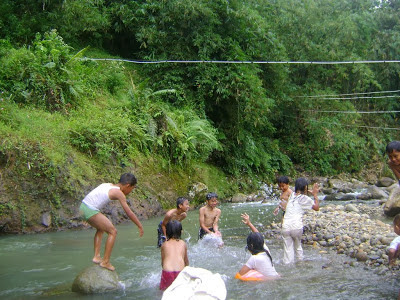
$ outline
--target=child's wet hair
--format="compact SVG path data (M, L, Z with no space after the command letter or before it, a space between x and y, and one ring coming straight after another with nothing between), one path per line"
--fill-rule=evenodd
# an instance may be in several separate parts
M400 152L400 141L393 141L389 143L388 143L386 147L386 153L389 154L393 152L395 150Z
M135 186L137 184L137 180L135 176L131 173L125 173L123 174L122 174L119 180L119 183L124 185L127 184L132 185L130 186Z
M178 197L176 202L176 206L178 209L181 204L182 204L187 200L188 200L187 198L183 197Z
M209 193L206 195L206 199L209 200L213 198L218 198L218 195L215 193Z
M273 264L272 257L270 253L264 247L264 239L261 233L257 232L253 232L248 235L247 240L247 248L253 256L261 252L265 252L268 256L271 261L272 266Z
M179 239L181 238L182 226L180 222L176 220L175 220L168 222L166 226L166 234L167 240L172 238L175 239Z
M289 178L286 176L279 176L277 179L277 183L280 184L280 183L289 184Z
M298 178L295 182L295 192L305 192L307 187L308 187L309 182L306 178L302 177L300 178Z

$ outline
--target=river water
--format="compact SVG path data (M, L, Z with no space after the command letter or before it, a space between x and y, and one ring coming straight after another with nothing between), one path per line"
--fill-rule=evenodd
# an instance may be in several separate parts
M225 246L219 249L212 245L197 241L198 223L198 211L190 211L187 218L182 222L184 230L183 237L188 242L188 253L191 266L204 268L221 275L225 282L227 290L227 299L396 299L400 285L400 280L392 275L378 275L360 264L354 268L345 263L352 260L348 257L334 253L324 254L304 244L305 260L292 266L282 265L283 247L281 240L269 240L267 243L273 256L276 270L283 276L281 280L261 283L241 282L233 278L235 274L251 255L245 251L246 239L249 229L241 223L240 214L244 212L249 214L253 223L261 229L263 225L279 219L271 213L277 204L244 203L242 204L221 204L222 216L220 222L220 229L223 235ZM79 295L70 291L73 280L80 271L92 263L94 229L30 235L4 236L0 238L0 299L139 299L161 299L162 295L158 288L161 271L160 251L156 246L156 229L161 217L142 221L145 234L139 239L136 226L132 223L118 226L118 235L111 259L125 288L124 292L113 294L86 296Z

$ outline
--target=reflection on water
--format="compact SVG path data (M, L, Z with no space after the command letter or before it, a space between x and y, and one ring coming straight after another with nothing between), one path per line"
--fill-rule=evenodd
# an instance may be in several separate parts
M226 284L228 294L227 299L241 299L245 298L262 299L396 299L400 281L391 275L379 276L361 266L351 267L343 262L351 260L344 256L333 254L322 254L308 246L304 246L305 261L292 266L284 266L281 261L283 253L281 240L266 241L273 257L276 270L283 276L281 280L263 283L241 282L232 278L251 255L245 249L246 237L249 232L248 228L241 222L240 213L247 212L255 226L262 230L262 224L268 224L273 221L280 222L279 218L272 215L275 205L257 203L221 204L222 215L220 227L225 245L220 249L205 241L197 242L198 226L198 211L191 211L182 223L184 230L183 237L188 243L190 266L204 268L221 275ZM157 247L156 230L160 217L143 221L145 235L140 239L135 225L129 224L118 226L118 235L111 259L125 288L125 292L109 295L80 296L69 291L76 274L91 264L94 230L74 231L32 235L0 237L0 299L7 299L79 299L160 299L162 295L158 288L161 271L160 251Z

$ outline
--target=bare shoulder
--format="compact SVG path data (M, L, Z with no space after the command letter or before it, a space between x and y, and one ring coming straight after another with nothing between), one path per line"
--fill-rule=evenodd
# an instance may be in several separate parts
M120 189L114 188L113 188L109 190L108 195L111 200L117 200L126 199L125 195L123 193Z

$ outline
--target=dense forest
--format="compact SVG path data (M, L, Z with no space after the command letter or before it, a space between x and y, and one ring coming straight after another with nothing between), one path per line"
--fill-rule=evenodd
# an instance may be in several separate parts
M148 185L142 188L140 197L147 198L168 186L177 194L185 194L190 183L199 181L226 196L238 189L244 189L261 181L273 182L277 174L293 175L302 172L318 175L357 174L383 160L386 142L399 137L400 85L400 2L364 0L216 0L120 1L98 0L2 0L0 7L0 233L34 225L32 214L50 211L55 225L61 227L74 212L73 206L89 187L103 180L113 181L119 173L132 169ZM162 204L167 207L174 199L160 197ZM33 212L28 209L33 203L38 207Z

